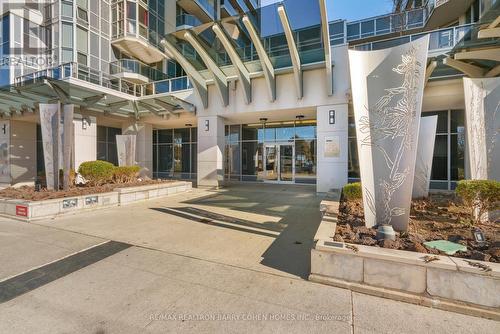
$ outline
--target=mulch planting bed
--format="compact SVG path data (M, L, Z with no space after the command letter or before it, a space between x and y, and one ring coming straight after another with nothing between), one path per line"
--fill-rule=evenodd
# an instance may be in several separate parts
M411 251L430 254L441 254L439 250L426 247L423 243L428 241L439 240L446 240L466 246L467 252L457 252L453 256L470 259L500 263L500 222L482 222L473 226L468 221L468 209L458 205L454 195L442 194L433 194L427 199L413 201L412 205L409 228L407 232L397 234L395 241L383 240L379 242L376 238L376 229L365 227L362 201L347 201L343 199L340 204L339 221L334 239L337 241L379 247ZM475 230L481 230L484 234L487 242L480 244L476 242L473 234Z
M166 180L145 180L127 183L108 184L100 186L75 186L66 191L61 190L59 191L50 191L46 189L42 189L41 191L37 192L33 186L25 186L17 188L7 188L0 191L0 198L17 199L32 201L37 201L62 198L71 197L82 196L103 193L112 192L114 189L121 188L133 187L151 185L163 183L168 184L176 181Z

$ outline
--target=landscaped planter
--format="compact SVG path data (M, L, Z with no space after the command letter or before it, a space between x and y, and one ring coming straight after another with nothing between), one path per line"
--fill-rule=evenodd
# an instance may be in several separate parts
M135 187L119 188L114 191L118 192L119 196L120 205L124 205L130 203L151 199L159 197L163 197L171 195L177 193L189 191L192 189L192 183L188 182L179 181L166 184L157 184Z
M193 183L180 181L179 182L161 183L143 186L122 188L118 188L111 192L63 198L38 201L31 201L15 199L0 199L0 215L25 221L28 221L47 218L52 218L58 216L128 204L145 200L168 196L177 193L190 191Z
M310 280L389 298L458 312L500 320L500 264L496 263L470 260L449 256L427 254L369 246L351 244L333 241L336 225L340 195L338 193L321 206L325 213L324 218L315 236L316 244L311 253L311 271Z

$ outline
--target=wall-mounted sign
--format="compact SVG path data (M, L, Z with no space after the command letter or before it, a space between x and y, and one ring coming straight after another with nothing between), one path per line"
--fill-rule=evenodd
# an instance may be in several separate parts
M336 111L334 110L330 110L329 113L329 123L330 125L334 125L336 122Z
M28 217L28 208L27 206L17 205L16 208L16 216L27 217Z
M78 199L67 199L63 200L63 209L66 209L73 208L77 207L78 201Z
M326 137L325 140L324 157L327 158L339 158L340 156L341 151L340 144L340 137L338 136L332 136L330 137Z
M85 203L87 206L92 205L96 205L98 202L98 196L90 196L85 198Z

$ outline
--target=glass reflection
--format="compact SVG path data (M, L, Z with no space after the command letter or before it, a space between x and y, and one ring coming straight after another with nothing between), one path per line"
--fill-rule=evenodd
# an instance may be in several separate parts
M248 181L277 181L315 184L316 180L316 120L304 120L302 121L292 121L246 124L226 126L225 171L225 179Z

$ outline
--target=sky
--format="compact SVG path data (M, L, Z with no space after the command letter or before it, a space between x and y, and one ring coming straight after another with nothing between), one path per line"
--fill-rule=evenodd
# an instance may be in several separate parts
M392 7L392 0L326 0L329 12L329 20L331 21L335 19L346 19L349 21L353 21L389 13ZM281 0L262 0L262 5L266 5L280 1ZM316 0L299 0L302 1L318 1Z

